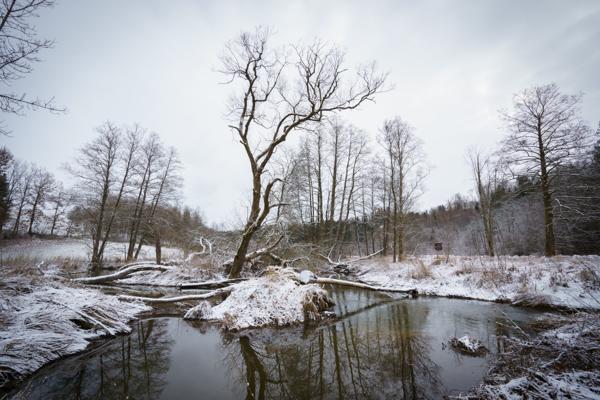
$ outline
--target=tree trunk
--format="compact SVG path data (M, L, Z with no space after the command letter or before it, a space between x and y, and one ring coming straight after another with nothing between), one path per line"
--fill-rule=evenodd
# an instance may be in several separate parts
M33 226L35 219L37 208L39 200L39 195L36 195L36 197L32 206L32 208L29 225L28 232L29 235L32 235L33 231Z
M156 234L155 248L156 262L157 264L161 264L162 260L161 253L162 253L162 249L160 235L158 234Z
M50 236L54 236L54 232L58 218L59 205L57 204L52 220L52 223L50 232Z
M542 189L543 201L544 215L545 237L545 256L550 257L556 255L556 250L554 228L552 200L547 177L542 178Z
M546 155L546 150L544 146L541 128L541 123L538 119L538 139L540 167L540 183L543 199L545 238L545 256L550 257L556 255L556 251L555 240L552 201L552 197L550 187L550 178L547 170Z
M246 260L246 256L252 236L258 228L257 224L260 211L260 196L262 192L261 173L255 169L252 171L253 175L253 192L250 215L247 222L237 251L234 257L229 274L229 279L239 278L243 266Z

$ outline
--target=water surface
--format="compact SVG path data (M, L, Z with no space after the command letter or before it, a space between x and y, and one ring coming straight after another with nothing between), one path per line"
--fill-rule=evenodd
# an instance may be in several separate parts
M31 399L187 399L298 399L363 398L434 399L464 391L480 383L499 344L498 336L510 334L510 320L524 324L534 316L533 312L500 304L444 298L425 298L394 300L385 294L352 290L332 290L339 319L318 326L252 330L236 334L222 333L215 325L199 322L189 322L175 317L161 317L135 322L132 334L105 341L94 349L49 365L24 382L10 397ZM492 353L480 358L457 354L447 346L448 339L465 334L480 338Z

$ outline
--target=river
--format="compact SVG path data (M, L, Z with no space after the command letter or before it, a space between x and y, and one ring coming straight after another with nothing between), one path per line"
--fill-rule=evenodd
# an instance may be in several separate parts
M236 334L223 332L214 324L203 322L190 322L176 317L160 315L134 322L132 334L97 342L89 351L63 359L44 367L10 393L8 398L41 399L311 399L347 398L356 399L435 399L465 391L480 383L502 341L498 336L512 334L513 322L524 326L535 317L536 312L501 304L467 300L430 297L411 299L395 299L385 294L358 290L337 290L329 288L336 303L335 310L338 317L315 326L249 330ZM479 338L490 351L485 357L474 357L457 353L447 345L449 339L465 334Z

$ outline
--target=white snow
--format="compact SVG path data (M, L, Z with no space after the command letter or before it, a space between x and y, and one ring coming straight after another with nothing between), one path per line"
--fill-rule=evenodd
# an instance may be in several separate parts
M301 285L294 270L275 267L269 267L264 276L246 281L233 285L231 294L221 303L212 307L203 302L189 312L188 318L200 316L202 319L220 321L226 329L237 330L253 327L270 326L281 326L312 320L318 320L321 316L321 312L332 304L327 295L326 291L316 284Z
M477 339L471 338L470 336L466 335L456 339L467 351L472 352L476 352L482 349L482 342Z
M9 380L17 379L33 372L45 364L58 358L84 350L92 339L107 335L129 332L131 328L126 324L137 314L151 308L140 303L121 302L114 296L107 295L92 289L68 286L61 282L46 280L36 282L22 277L4 278L0 286L0 388Z
M516 304L531 305L543 304L574 308L600 309L600 256L558 256L550 258L533 256L518 256L494 258L488 257L473 257L451 256L446 263L445 257L423 256L411 258L401 263L388 263L381 260L371 260L367 263L358 267L357 274L361 281L374 285L404 289L416 289L419 293L433 295L469 298L492 301L509 301Z
M551 374L531 373L527 376L516 378L502 385L487 385L483 386L481 392L490 399L507 399L514 400L537 399L551 399L591 400L593 399L600 400L600 374L590 371L573 371L556 374Z

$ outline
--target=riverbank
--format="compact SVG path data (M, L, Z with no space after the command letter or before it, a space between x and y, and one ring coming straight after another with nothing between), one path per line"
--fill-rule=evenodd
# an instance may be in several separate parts
M600 256L558 256L550 258L533 256L487 257L441 256L410 257L400 263L392 263L386 258L373 259L358 266L352 271L359 280L366 283L386 287L416 289L420 294L474 299L488 301L505 302L520 306L545 306L550 308L600 310Z
M568 399L579 400L600 398L600 321L598 314L580 313L563 318L549 318L538 321L537 335L531 337L523 332L521 337L503 338L503 348L482 384L465 396L455 397L464 400L521 399Z
M30 374L51 361L85 350L92 341L101 337L129 333L131 329L128 323L143 311L147 311L151 308L141 303L122 302L115 296L105 294L95 289L78 287L54 274L55 270L45 271L41 269L24 274L22 270L12 271L7 267L3 267L0 283L0 388L13 383Z

